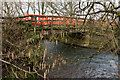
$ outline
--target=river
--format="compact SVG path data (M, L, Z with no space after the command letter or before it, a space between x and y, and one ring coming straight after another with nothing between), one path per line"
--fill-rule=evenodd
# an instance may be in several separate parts
M112 54L108 52L107 53L103 53L101 52L94 56L93 58L89 59L80 59L79 61L75 62L73 62L81 57L87 57L93 54L97 51L97 49L93 49L77 47L69 45L64 44L59 42L58 41L56 45L56 42L51 42L47 40L44 40L44 47L45 45L47 49L47 53L49 53L55 56L59 55L63 57L65 60L66 58L66 64L61 63L61 66L58 66L56 65L54 69L50 71L50 72L47 76L51 78L118 78L118 68L117 63L118 65L118 59L117 55ZM59 67L59 69L57 68Z

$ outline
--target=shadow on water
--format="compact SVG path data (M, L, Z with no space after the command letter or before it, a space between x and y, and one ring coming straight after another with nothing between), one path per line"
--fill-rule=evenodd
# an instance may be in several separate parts
M92 49L77 47L68 45L61 43L58 42L57 46L55 42L51 42L46 40L45 39L44 44L47 48L47 52L52 54L53 55L60 55L66 59L67 60L66 64L61 64L61 66L56 66L56 68L47 75L52 78L54 77L55 78L118 78L118 73L117 75L118 69L118 65L117 67L118 62L117 57L116 55L113 55L109 53L99 53L99 54L94 56L92 59L82 59L76 62L72 63L71 61L73 61L80 58L81 57L87 57L91 55L98 50L94 49ZM119 59L120 61L120 56ZM91 63L90 61L91 60Z

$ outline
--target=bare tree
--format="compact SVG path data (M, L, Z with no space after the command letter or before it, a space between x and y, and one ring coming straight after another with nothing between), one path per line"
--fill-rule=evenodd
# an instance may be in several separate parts
M31 8L34 14L35 14L36 11L35 2L32 2Z
M85 11L85 14L82 14L86 16L85 17L84 23L85 23L87 18L89 17L87 16L95 16L99 15L99 18L98 16L97 20L101 20L106 22L108 24L108 28L110 25L111 29L112 27L111 32L114 31L113 28L114 28L112 24L113 23L118 23L118 16L120 16L120 12L118 11L116 11L120 8L120 4L119 6L115 6L117 5L113 2L110 1L106 2L86 2L86 5L84 6L80 6L82 5L80 1L79 4L79 8L80 8L76 13L75 15L80 16L82 15L78 13L80 13L84 11ZM114 25L118 27L115 29L115 32L112 33L113 35L111 39L113 39L114 42L116 46L116 48L115 52L119 51L118 52L119 55L120 53L119 54L120 47L119 43L118 45L119 41L118 43L119 40L117 39L120 37L119 32L120 32L120 28L118 24L116 24ZM111 47L113 47L112 45Z
M36 3L38 4L38 9L37 10L40 16L40 2Z
M31 2L27 2L27 14L29 14L29 10L30 8Z

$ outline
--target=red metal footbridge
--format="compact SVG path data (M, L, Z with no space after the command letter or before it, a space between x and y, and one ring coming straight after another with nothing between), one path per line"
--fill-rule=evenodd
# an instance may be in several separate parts
M25 18L22 19L26 21L26 23L32 22L31 23L31 25L40 26L51 26L49 27L56 25L57 26L61 25L68 26L75 26L73 27L77 26L85 24L84 23L84 18L80 18L67 16L46 16L42 15L30 14L26 14ZM100 21L94 20L95 25L101 24L101 26L107 26L105 21ZM92 24L94 23L90 23L90 19L88 19L85 21L89 24L86 25L90 26L88 25ZM113 26L115 26L116 23L115 22L110 24Z
M89 26L92 24L94 24L94 26L100 26L107 27L108 25L109 24L105 21L99 20L94 20L81 18L77 17L67 16L47 16L43 15L29 14L24 15L26 16L12 17L0 17L0 19L12 19L16 21L16 19L19 20L20 19L21 20L22 18L22 21L36 27L49 26L49 27L56 26L61 26L61 25L66 27L67 26L74 26L74 27L78 26L82 25L80 26L84 25L84 22L86 22L86 25ZM112 20L109 20L110 25L113 26L118 26L118 23Z

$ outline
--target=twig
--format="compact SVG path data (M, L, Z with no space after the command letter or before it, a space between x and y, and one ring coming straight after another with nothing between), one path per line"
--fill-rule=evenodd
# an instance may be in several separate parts
M31 73L35 74L35 73L39 76L43 78L45 78L34 69L35 72L33 72L27 71L13 64L11 64L11 63L1 59L0 60L1 61L7 64L11 65L16 68L26 73L33 74Z
M8 69L7 65L5 63L5 66L7 70L8 73L11 74Z
M15 73L12 67L11 68L16 78L18 78L17 73L16 75L16 71Z
M43 78L44 78L44 76L40 74L36 71L37 70L33 68L37 75Z
M30 72L23 69L13 64L11 64L11 63L1 59L0 60L1 61L7 64L11 65L16 68L24 72L32 74L33 73L37 73L35 72Z
M18 48L21 48L17 46L10 42L11 41L6 40L6 42L7 42L13 46L14 46Z

